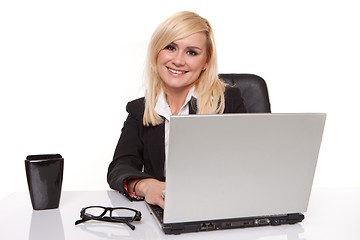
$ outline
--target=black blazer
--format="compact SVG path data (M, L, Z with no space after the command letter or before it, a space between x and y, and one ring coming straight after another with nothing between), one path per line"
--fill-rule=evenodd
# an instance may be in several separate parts
M123 186L124 180L136 178L155 178L164 182L165 142L164 144L165 132L165 123L155 126L151 126L147 127L143 125L143 117L145 106L144 98L139 98L127 104L126 109L129 114L123 126L121 135L116 148L113 159L109 166L108 170L107 179L109 184L112 189L118 190L129 197ZM239 89L234 87L226 87L225 94L225 108L224 113L245 113L247 112ZM196 114L196 100L194 97L190 102L189 114Z

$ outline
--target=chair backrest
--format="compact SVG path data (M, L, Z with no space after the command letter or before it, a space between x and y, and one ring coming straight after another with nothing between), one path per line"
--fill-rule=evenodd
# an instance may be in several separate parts
M264 79L256 75L250 74L219 74L219 78L223 80L223 81L231 86L238 87L240 90L245 103L245 105L249 113L271 113L271 107L266 83Z

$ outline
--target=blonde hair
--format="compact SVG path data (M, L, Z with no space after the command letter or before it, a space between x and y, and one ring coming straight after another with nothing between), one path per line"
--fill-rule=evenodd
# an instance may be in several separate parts
M160 51L175 40L184 38L198 32L204 32L207 37L207 65L206 69L202 71L195 85L195 89L197 97L197 114L204 114L223 113L225 106L225 100L224 96L225 84L218 78L217 57L213 32L211 27L208 21L197 14L192 12L185 11L175 13L159 25L153 34L150 42L148 48L147 62L145 72L145 110L142 123L146 126L153 125L157 125L163 122L163 119L156 113L155 108L159 95L163 86L163 82L160 77L157 70L157 57Z

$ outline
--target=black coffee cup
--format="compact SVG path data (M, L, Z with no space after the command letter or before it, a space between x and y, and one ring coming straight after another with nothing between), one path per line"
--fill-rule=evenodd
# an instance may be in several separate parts
M63 176L64 160L60 154L44 154L40 155L30 155L26 157L25 164L28 186L32 204L34 210L38 210L53 209L58 208L60 200Z

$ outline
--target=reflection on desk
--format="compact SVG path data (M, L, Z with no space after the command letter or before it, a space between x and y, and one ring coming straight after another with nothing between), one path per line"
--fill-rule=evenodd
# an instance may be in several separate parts
M64 230L62 222L61 214L59 209L53 209L55 210L43 211L32 211L31 221L30 228L29 236L29 240L52 239L55 235L57 240L65 240Z
M356 215L359 211L358 202L360 202L360 189L314 189L311 197L308 211L305 215L305 219L302 223L293 225L272 226L251 228L214 231L182 234L178 235L165 235L158 226L143 202L130 202L123 196L115 191L63 191L59 209L38 211L32 211L30 199L27 192L20 192L14 193L0 201L0 209L1 215L0 222L2 239L28 239L33 240L52 239L56 240L71 239L116 239L135 240L147 239L151 240L164 239L243 239L251 240L256 239L286 239L290 240L319 239L337 239L356 240L360 239L360 229L358 225ZM136 228L134 232L124 224L107 222L91 221L75 226L75 221L79 219L81 208L92 205L131 207L141 211L143 217L140 222L134 222ZM340 218L347 221L337 222Z

